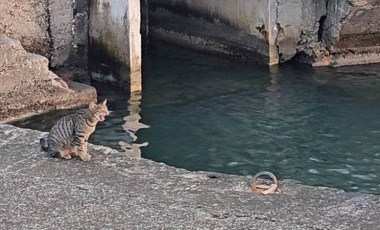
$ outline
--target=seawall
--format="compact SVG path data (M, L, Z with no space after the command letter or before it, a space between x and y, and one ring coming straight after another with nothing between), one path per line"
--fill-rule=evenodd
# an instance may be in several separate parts
M221 0L149 0L148 4L149 12L148 17L149 35L176 44L194 49L234 58L272 65L290 61L304 62L316 66L337 66L376 63L380 62L380 28L378 22L380 18L380 2L376 0L302 0L298 1L278 0L239 0L235 1Z

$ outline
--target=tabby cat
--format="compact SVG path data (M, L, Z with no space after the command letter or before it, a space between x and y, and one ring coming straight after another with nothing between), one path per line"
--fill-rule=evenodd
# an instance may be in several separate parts
M40 143L43 150L47 152L52 157L60 157L64 159L71 159L72 156L79 156L83 161L87 161L91 160L91 156L88 153L87 146L89 137L95 130L96 126L99 121L103 122L109 113L108 109L106 105L107 99L98 104L91 102L87 109L78 110L77 112L63 117L58 120L51 129L48 136L40 139Z

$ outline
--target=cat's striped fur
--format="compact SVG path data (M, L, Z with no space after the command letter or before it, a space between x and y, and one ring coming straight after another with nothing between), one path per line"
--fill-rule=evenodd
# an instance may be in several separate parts
M100 104L90 103L87 109L78 110L77 112L63 117L57 121L51 129L47 137L41 138L40 141L42 149L47 152L51 157L60 157L66 159L71 159L72 156L79 156L84 161L88 161L92 158L88 153L87 146L89 137L95 130L98 121L104 121L105 117L110 114L106 105L107 100L105 100Z

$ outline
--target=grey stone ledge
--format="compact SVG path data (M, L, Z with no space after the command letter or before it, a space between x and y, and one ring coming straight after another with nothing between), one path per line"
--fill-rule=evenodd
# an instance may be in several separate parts
M18 128L10 125L0 125L0 229L187 229L377 229L380 224L380 196L357 193L348 193L335 189L281 183L279 191L275 195L263 196L250 191L250 179L246 177L204 172L192 172L144 159L131 158L118 151L102 146L90 145L90 152L94 159L88 163L77 159L67 160L48 158L39 146L39 138L46 134L38 131Z

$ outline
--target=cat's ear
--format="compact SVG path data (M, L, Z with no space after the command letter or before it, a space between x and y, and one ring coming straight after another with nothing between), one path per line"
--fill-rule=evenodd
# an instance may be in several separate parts
M106 99L100 104L106 105L107 101L107 99Z
M89 109L93 109L96 105L94 102L90 102L89 105Z

